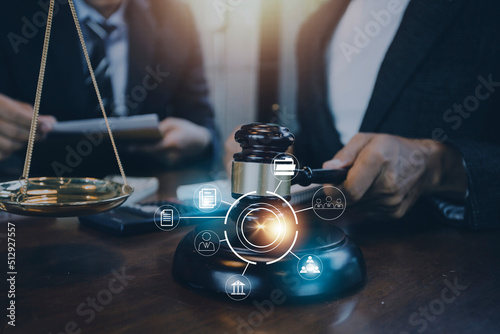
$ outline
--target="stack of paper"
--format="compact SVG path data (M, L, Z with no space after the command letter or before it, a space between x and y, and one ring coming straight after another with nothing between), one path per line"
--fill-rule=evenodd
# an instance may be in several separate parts
M159 119L157 114L148 114L146 115L139 115L123 117L107 117L113 134L116 139L120 139L138 141L156 141L161 139L161 135L158 128L159 124ZM99 133L107 135L108 131L103 117L96 119L87 119L71 121L65 121L56 123L51 133L62 135L79 135L84 136Z

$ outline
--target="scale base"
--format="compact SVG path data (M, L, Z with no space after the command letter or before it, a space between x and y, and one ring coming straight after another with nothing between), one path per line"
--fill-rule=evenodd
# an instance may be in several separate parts
M296 256L289 254L276 263L265 265L270 258L264 255L259 257L254 254L252 258L257 264L248 264L236 256L224 241L220 243L220 249L212 256L202 256L195 250L194 241L197 234L205 230L210 230L216 233L222 241L224 234L224 228L220 223L206 224L199 226L185 236L178 245L174 258L172 274L177 281L198 289L222 295L226 295L226 281L234 275L244 275L251 283L250 299L270 298L273 293L282 293L288 301L310 299L314 300L339 297L362 284L366 278L366 269L364 259L360 249L343 231L336 227L323 222L320 224L310 225L302 232L296 245L292 251ZM323 266L321 274L315 279L309 280L304 278L299 274L298 259L309 255L314 255L321 260ZM248 250L236 248L233 243L234 250L248 256Z

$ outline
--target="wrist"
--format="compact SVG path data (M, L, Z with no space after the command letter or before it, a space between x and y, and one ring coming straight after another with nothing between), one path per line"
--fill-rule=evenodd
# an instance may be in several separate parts
M465 168L463 162L463 158L459 150L452 146L435 141L430 141L430 152L428 156L428 163L429 183L425 194L439 196L446 199L463 202L467 189L467 181Z

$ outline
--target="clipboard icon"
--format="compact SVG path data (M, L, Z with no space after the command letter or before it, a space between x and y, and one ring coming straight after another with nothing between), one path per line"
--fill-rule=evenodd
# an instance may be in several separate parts
M276 176L293 176L296 168L296 165L292 157L285 157L285 158L275 159L273 163L273 174Z

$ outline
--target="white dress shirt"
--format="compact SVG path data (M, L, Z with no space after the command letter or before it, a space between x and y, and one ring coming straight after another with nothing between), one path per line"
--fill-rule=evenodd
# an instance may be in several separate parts
M410 0L351 0L333 35L327 54L327 65L329 101L329 105L334 117L336 126L343 144L347 144L354 135L358 133L373 91L380 67L399 27Z
M119 9L111 15L108 19L104 18L101 14L83 0L74 0L75 8L80 22L86 45L90 55L93 48L92 38L88 38L90 32L88 27L84 23L89 17L100 24L105 24L117 27L110 34L106 44L106 54L109 60L109 69L112 88L114 97L113 116L124 116L128 114L128 109L126 103L126 93L128 78L129 48L128 27L125 18L126 1L123 1ZM87 65L84 58L83 63L85 73L88 73Z

